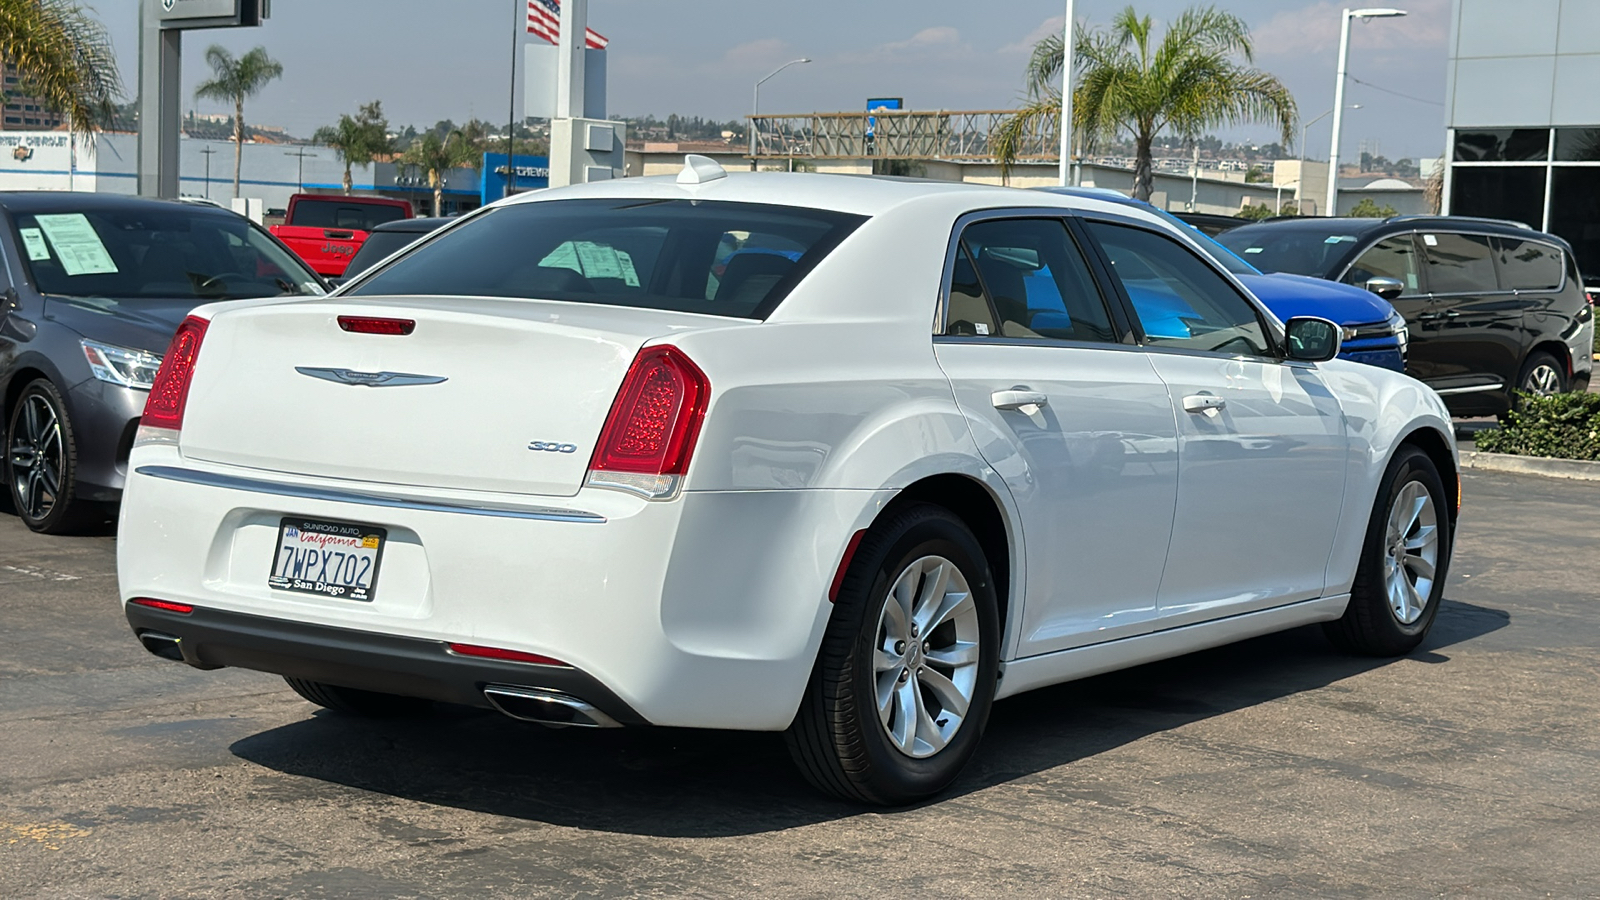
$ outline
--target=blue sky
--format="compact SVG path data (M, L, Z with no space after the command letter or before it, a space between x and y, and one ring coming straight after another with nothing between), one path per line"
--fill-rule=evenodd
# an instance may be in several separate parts
M903 96L911 109L1006 109L1017 103L1028 49L1041 35L1060 28L1065 4L1056 0L816 0L778 3L762 0L590 0L590 25L610 38L609 107L613 115L681 113L727 119L749 114L753 81L790 59L807 55L814 63L789 69L762 87L763 112L798 112L859 109L868 96ZM238 51L260 44L285 65L286 75L246 107L246 119L306 134L362 103L381 98L394 124L506 117L511 35L518 0L273 0L273 18L261 28L186 33L185 98L204 73L203 52L213 41ZM1392 159L1439 155L1443 142L1443 94L1450 0L1400 0L1410 16L1355 24L1350 69L1362 82L1347 86L1347 102L1364 106L1346 116L1344 153L1353 154L1362 139L1379 141L1379 152ZM1253 27L1257 65L1279 76L1292 90L1306 119L1331 108L1340 10L1350 4L1328 0L1219 0L1218 5L1243 17ZM89 0L111 32L130 94L136 86L138 0ZM1103 25L1127 0L1076 0L1079 21ZM1190 5L1180 0L1137 0L1136 9L1161 20ZM1222 133L1230 139L1271 141L1271 129L1260 125ZM1327 119L1310 131L1311 155L1327 156ZM201 112L225 110L202 102Z

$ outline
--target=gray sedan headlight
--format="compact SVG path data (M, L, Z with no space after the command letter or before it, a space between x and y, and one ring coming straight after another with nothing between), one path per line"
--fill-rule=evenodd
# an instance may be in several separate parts
M102 381L122 386L145 390L150 390L163 357L143 351L86 340L80 341L93 376Z

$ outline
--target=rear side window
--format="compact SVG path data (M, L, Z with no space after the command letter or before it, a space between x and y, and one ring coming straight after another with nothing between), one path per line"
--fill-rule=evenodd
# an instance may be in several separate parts
M1484 236L1456 234L1422 234L1421 239L1430 292L1435 294L1492 292L1499 289L1488 240Z
M1271 357L1273 348L1256 310L1227 281L1177 241L1145 230L1099 222L1088 222L1089 229L1105 251L1140 320L1148 344L1190 350Z
M1343 278L1344 283L1364 288L1369 278L1384 277L1396 279L1404 285L1404 293L1415 293L1420 290L1419 267L1416 249L1412 236L1408 234L1389 238L1378 243L1361 255Z
M806 274L866 219L862 216L803 208L717 201L609 199L530 202L495 208L467 221L371 276L351 292L358 295L452 295L547 299L764 319Z
M982 288L999 318L999 335L1006 337L1102 342L1115 342L1115 336L1105 304L1084 259L1060 219L1015 219L983 221L968 227L962 235L962 253L952 285L951 316L953 325L962 321L958 310L969 278Z
M1561 286L1564 265L1563 254L1557 247L1539 242L1496 237L1492 240L1499 265L1502 288L1510 290L1531 291L1555 290Z
M336 199L300 200L295 203L291 225L317 228L368 231L380 224L405 218L405 210L397 205L350 202Z

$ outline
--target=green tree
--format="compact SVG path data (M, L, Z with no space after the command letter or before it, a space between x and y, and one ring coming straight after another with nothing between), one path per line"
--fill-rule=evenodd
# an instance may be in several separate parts
M236 59L225 47L213 45L207 50L205 58L213 74L196 88L195 98L234 103L233 138L235 145L234 198L240 197L240 173L242 157L242 144L245 136L243 112L243 105L246 98L254 96L271 81L282 77L283 69L281 63L271 59L263 47L256 47Z
M1350 211L1347 215L1351 217L1366 218L1388 218L1399 214L1395 208L1386 204L1380 208L1371 197L1365 197L1360 200Z
M1270 205L1264 204L1258 206L1246 203L1236 215L1240 218L1255 221L1267 219L1277 214Z
M122 89L112 47L104 27L70 0L0 0L0 60L17 75L21 92L40 97L49 109L66 115L73 130L83 134L110 121Z
M381 100L360 106L355 118L345 113L336 125L320 127L314 134L313 141L333 148L344 166L343 179L344 194L349 195L353 189L352 167L370 164L375 157L392 151L388 134L388 123L381 107Z
M1135 161L1134 197L1147 201L1153 190L1152 144L1168 128L1179 137L1199 141L1204 129L1267 120L1280 128L1284 145L1291 143L1298 110L1291 93L1275 76L1250 66L1254 50L1247 26L1240 17L1209 7L1191 7L1179 15L1156 43L1154 22L1130 6L1115 16L1109 31L1079 29L1075 36L1078 73L1072 127L1088 149L1126 134L1133 140ZM1004 122L996 136L996 154L1006 174L1019 156L1027 137L1060 113L1063 38L1050 35L1035 45L1027 70L1027 106Z
M437 216L441 214L443 189L446 177L451 169L470 166L475 169L481 168L482 153L458 129L451 131L442 138L434 131L426 132L408 147L401 159L404 164L416 166L426 173L433 195L432 215Z

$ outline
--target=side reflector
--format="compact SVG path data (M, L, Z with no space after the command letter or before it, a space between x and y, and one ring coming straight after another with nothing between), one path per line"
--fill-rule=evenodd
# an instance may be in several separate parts
M346 316L338 316L337 321L341 329L347 332L356 333L390 335L411 335L415 329L416 320L391 318Z
M859 546L866 533L865 528L855 533L848 542L829 590L829 601L835 603L848 569Z
M209 321L190 315L180 324L164 356L155 377L141 420L141 426L169 429L175 431L181 429L188 396L197 359Z
M536 654L500 648L458 643L447 643L450 652L457 655L548 666L569 667L568 664L556 659Z
M128 601L131 604L174 613L186 615L191 614L194 608L192 605L172 602L149 598L134 598Z

